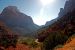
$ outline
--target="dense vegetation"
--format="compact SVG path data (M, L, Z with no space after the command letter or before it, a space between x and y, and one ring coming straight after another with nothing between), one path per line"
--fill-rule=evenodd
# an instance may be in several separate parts
M0 46L2 46L6 48L8 48L10 46L16 47L17 40L18 36L15 34L7 27L5 25L3 22L0 22Z
M35 41L35 38L29 37L21 37L18 39L18 43L21 44L27 45L33 47L34 48L38 47L38 45Z

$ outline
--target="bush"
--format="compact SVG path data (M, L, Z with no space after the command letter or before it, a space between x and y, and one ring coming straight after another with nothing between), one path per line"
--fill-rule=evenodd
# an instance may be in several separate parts
M59 48L63 48L63 45L56 45L58 46L54 47L54 50L57 50Z
M52 32L54 33L50 33L50 35L44 40L43 45L43 50L51 50L56 46L60 44L64 44L64 41L65 43L68 38L67 36L61 33L57 32Z
M0 41L0 43L3 47L8 48L10 46L16 47L17 39L17 38L14 34L14 37L10 38L12 39L8 38L7 34L6 36L1 38Z
M36 43L34 38L27 37L23 37L21 38L20 38L18 42L22 44L28 45L34 48L38 46L38 44Z

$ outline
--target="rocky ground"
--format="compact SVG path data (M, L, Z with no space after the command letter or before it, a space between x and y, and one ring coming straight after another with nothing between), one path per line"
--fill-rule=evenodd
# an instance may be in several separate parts
M68 43L67 43L61 48L55 49L58 50L75 50L75 38L71 39L72 40Z

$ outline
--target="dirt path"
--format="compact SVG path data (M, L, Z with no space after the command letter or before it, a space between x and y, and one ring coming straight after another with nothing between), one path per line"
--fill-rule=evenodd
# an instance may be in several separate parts
M16 48L14 48L11 46L8 48L4 50L41 50L40 47L36 48L33 48L27 45L22 44L18 44L17 43Z

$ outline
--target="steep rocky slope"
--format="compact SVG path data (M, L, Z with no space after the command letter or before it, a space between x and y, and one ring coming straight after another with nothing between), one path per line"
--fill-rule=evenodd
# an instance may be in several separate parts
M66 2L65 7L60 9L61 11L59 13L59 17L58 15L57 21L56 21L52 24L51 24L48 26L44 27L41 29L40 30L42 31L38 31L38 38L39 42L43 42L43 50L53 50L54 47L60 44L64 45L63 44L68 40L68 38L74 34L75 34L75 6L74 5L75 1L73 0L69 0L67 1Z

